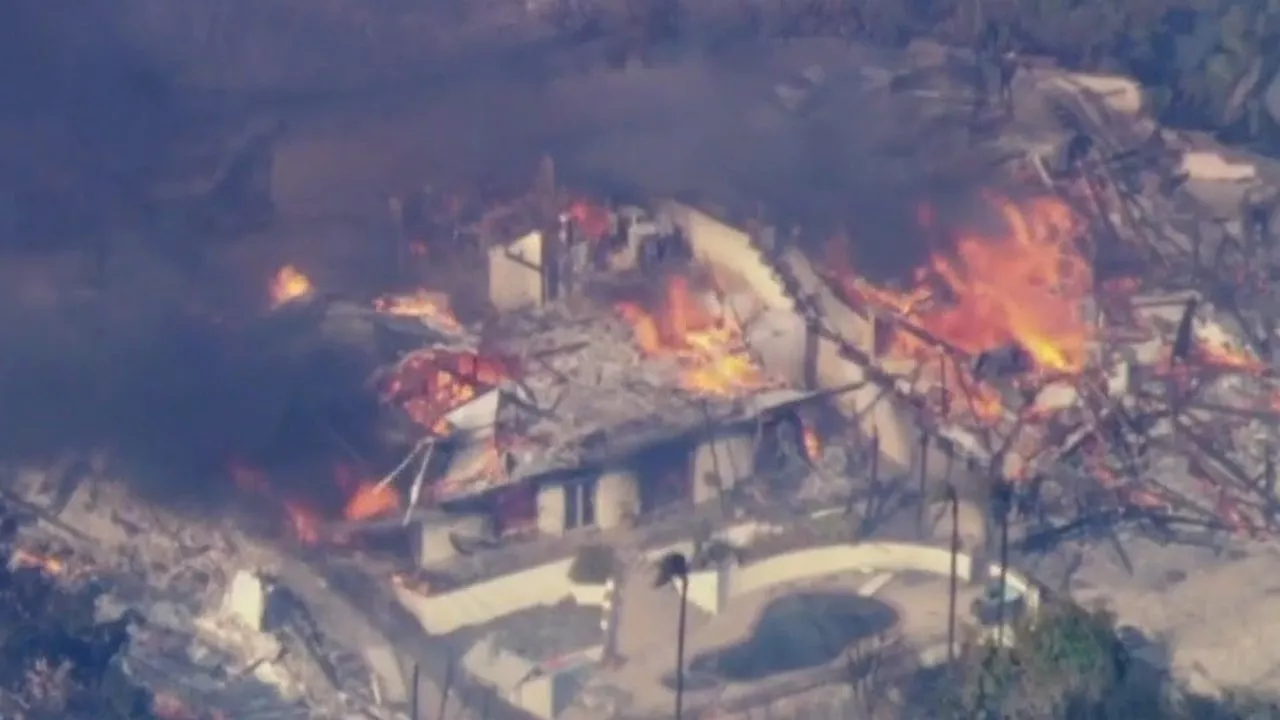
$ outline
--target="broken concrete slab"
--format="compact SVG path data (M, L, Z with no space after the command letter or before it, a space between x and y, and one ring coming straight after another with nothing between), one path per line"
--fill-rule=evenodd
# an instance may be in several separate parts
M230 620L242 624L245 628L255 631L262 631L267 601L267 590L261 578L254 573L244 570L238 570L233 576L227 588L220 611Z

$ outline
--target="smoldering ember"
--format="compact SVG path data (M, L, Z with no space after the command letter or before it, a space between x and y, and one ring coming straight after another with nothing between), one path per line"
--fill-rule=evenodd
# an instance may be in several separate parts
M245 418L243 451L220 460L232 507L198 519L136 490L110 448L68 448L52 464L11 466L2 499L21 523L11 557L69 587L95 584L99 615L143 615L118 663L127 676L154 693L153 713L166 718L662 717L678 694L689 716L792 712L854 701L849 666L858 647L898 652L881 672L898 681L954 652L957 592L963 628L1002 633L1007 619L1062 591L1113 599L1122 621L1140 626L1151 598L1108 567L1146 578L1132 547L1233 549L1242 558L1271 541L1278 523L1274 449L1280 390L1273 364L1274 167L1156 124L1142 113L1138 86L1123 78L1077 75L1032 62L1001 101L978 102L953 77L964 53L918 44L888 68L828 58L778 78L759 99L760 112L789 121L846 111L849 98L881 97L956 125L963 149L950 159L976 191L924 193L904 231L924 252L905 277L883 280L857 220L808 222L797 206L724 180L700 193L625 192L548 154L523 188L475 193L435 183L387 198L388 233L350 241L384 247L396 275L371 293L330 286L301 256L273 264L248 322L213 322L237 368L221 393L276 397ZM1263 681L1280 662L1264 655L1226 670L1212 641L1173 647L1175 672L1213 665L1207 684ZM688 558L687 574L672 586L654 587L655 566L673 551ZM1195 563L1193 555L1151 555L1162 577ZM676 622L689 658L677 671ZM1082 590L1073 571L1103 578Z

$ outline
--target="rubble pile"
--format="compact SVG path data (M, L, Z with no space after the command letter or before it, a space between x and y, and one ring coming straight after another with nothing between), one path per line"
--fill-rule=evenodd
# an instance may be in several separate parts
M10 636L16 644L6 656L28 665L48 656L48 671L58 673L60 660L69 658L71 671L64 680L84 683L89 698L102 696L133 705L95 708L87 717L156 717L169 720L271 719L335 717L377 706L372 688L374 672L360 656L350 628L314 613L328 601L324 592L298 591L292 579L305 572L305 563L255 540L233 513L210 522L194 521L152 504L103 473L76 483L59 504L51 501L47 474L29 470L7 480L6 497L24 521L9 541L13 570L0 573L13 600L0 605L27 629Z
M154 697L126 676L113 664L131 642L130 628L142 618L131 611L105 621L98 618L97 605L103 589L89 582L72 582L62 576L67 567L64 560L21 548L15 543L20 516L9 507L0 507L0 550L6 562L0 568L0 650L4 651L0 668L0 714L16 719L35 720L42 718L154 718Z

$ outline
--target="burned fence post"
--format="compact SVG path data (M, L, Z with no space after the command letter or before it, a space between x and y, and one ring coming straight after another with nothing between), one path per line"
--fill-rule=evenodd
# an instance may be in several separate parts
M1251 250L1256 251L1270 246L1273 219L1277 208L1280 204L1280 193L1262 186L1257 186L1247 191L1241 205L1241 217L1243 237Z
M1280 500L1276 494L1276 467L1273 441L1269 438L1264 447L1264 467L1263 480L1265 485L1266 495L1265 505L1266 513L1265 522L1268 530L1274 530L1276 526L1277 514L1277 507Z
M955 662L955 643L957 616L958 575L958 556L960 548L959 519L959 500L955 485L947 484L947 498L950 504L951 524L948 608L948 635L947 654L948 668Z
M999 62L999 94L1002 106L1007 117L1012 118L1015 113L1013 85L1020 67L1020 60L1015 51L1008 51L1001 54Z
M879 474L880 442L878 429L874 429L869 445L868 490L863 512L863 516L854 532L859 538L872 524L873 513L878 511L878 502L881 492ZM854 495L851 491L849 504L846 514L851 514L853 506Z
M996 493L994 497L995 510L999 517L1000 527L999 570L996 601L997 605L996 621L997 625L996 645L1001 648L1004 644L1007 607L1008 559L1009 545L1009 520L1011 512L1012 490L1011 484L1004 478L997 479Z
M410 703L410 720L420 720L420 685L421 681L420 672L420 664L416 661L412 665L411 680ZM441 710L441 717L443 717L443 707Z

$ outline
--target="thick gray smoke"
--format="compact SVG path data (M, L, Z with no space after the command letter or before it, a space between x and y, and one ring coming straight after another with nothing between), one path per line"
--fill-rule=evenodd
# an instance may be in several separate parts
M282 416L277 388L297 385L287 368L241 353L228 327L244 326L265 303L262 289L272 266L296 261L334 290L375 286L376 246L386 232L386 197L423 184L527 183L544 153L554 155L563 180L633 195L691 195L743 212L761 208L780 222L801 220L826 232L844 227L856 239L860 266L874 273L897 274L920 258L913 209L924 197L969 197L963 182L940 188L911 140L914 105L857 90L860 71L882 61L874 52L821 43L716 52L689 47L650 68L611 69L576 51L521 65L482 57L407 84L394 57L368 58L371 49L320 20L311 43L291 19L286 42L268 42L266 5L257 3L247 32L226 34L231 17L203 17L221 3L87 2L63 9L24 0L2 9L4 66L25 68L0 78L0 192L5 260L0 273L0 455L48 455L64 445L110 444L166 467L159 475L193 477L239 452L258 449ZM266 116L284 121L287 130L274 146L275 223L249 237L206 233L196 224L158 223L146 200L184 148ZM798 113L781 102L776 88L814 64L825 67L828 88L813 109ZM364 60L342 75L328 65L354 43ZM106 262L109 282L91 291L78 289L93 285ZM390 28L388 17L369 18L375 28ZM320 77L341 79L331 88L318 87ZM169 38L160 30L166 22L181 30ZM209 62L216 46L227 62Z

